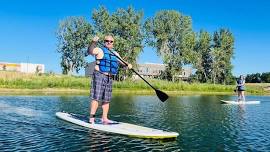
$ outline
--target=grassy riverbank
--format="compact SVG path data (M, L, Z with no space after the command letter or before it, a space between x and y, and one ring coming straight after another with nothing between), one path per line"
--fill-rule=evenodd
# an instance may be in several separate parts
M88 94L90 86L90 78L74 76L56 75L45 75L25 74L13 72L8 72L0 71L0 92L4 93L13 92L20 94L24 92L35 93L62 94L66 93L71 94ZM170 94L232 94L235 87L235 85L222 85L206 84L196 83L178 82L174 82L176 83L160 80L150 80L148 81L157 88ZM115 81L113 86L114 90L114 93L127 93L148 94L152 94L153 92L151 88L142 80L124 80L126 81L119 82ZM247 93L252 94L267 94L270 92L265 89L266 85L261 84L257 85L251 84L247 84Z

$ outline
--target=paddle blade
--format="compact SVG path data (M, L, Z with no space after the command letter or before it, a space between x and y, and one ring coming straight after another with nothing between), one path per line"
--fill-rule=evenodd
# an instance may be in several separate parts
M158 97L162 102L166 101L169 97L167 94L159 90L155 89L156 93Z

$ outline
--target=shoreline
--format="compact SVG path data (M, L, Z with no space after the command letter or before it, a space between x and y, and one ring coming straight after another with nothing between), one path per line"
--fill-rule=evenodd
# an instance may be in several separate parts
M39 89L18 89L4 88L0 88L0 96L20 95L34 95L32 96L39 95L46 95L51 96L55 95L56 96L61 95L70 96L83 95L87 96L90 95L90 88L89 90L81 89L53 88ZM236 93L232 91L233 92L214 92L204 91L206 92L200 91L163 91L166 93L170 96L175 96L194 95L236 95ZM156 95L154 90L143 90L123 89L113 89L113 95L125 94L126 95ZM270 96L270 92L261 94L255 93L246 93L246 95L261 95Z

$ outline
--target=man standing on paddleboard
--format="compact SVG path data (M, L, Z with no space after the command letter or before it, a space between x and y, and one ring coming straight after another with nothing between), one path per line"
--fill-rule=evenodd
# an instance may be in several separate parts
M102 121L104 124L108 124L112 122L108 118L109 104L111 100L112 94L112 76L117 74L119 66L119 64L126 66L126 64L122 62L117 58L121 58L119 54L115 51L113 49L114 38L110 35L106 35L104 41L104 46L100 48L96 46L99 39L99 37L95 36L92 40L91 44L88 48L88 53L94 56L95 56L96 62L95 69L92 78L91 87L91 91L90 95L91 99L90 118L89 122L92 124L95 123L95 114L97 110L100 101L102 104L102 108L103 112L102 117ZM132 66L131 64L127 64L129 69L131 70Z

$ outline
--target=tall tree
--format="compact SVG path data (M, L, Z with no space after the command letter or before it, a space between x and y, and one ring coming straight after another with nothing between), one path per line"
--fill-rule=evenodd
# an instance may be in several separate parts
M167 75L167 79L171 80L175 74L180 74L183 64L188 63L188 61L190 54L189 54L194 45L194 39L187 37L190 36L194 36L191 25L191 18L180 13L180 12L172 10L164 10L160 11L152 18L147 19L144 25L145 32L146 36L146 43L150 46L156 49L158 55L163 59L163 63L165 63L167 67L166 66Z
M142 42L143 40L142 26L142 22L143 12L141 11L136 12L131 6L126 9L118 8L115 13L110 14L106 8L102 6L98 10L94 10L92 14L92 16L94 23L95 33L98 35L102 36L102 37L107 34L111 34L114 36L115 40L114 48L117 50L124 59L130 63L135 64L136 64L137 59L139 54L142 50L143 46Z
M62 55L61 57L61 61L62 73L71 75L74 71L78 72L81 68L85 66L85 59L84 59L87 47L90 39L90 37L93 33L93 31L91 25L82 17L69 17L60 22L57 32L58 46L58 52Z
M215 83L220 83L227 84L232 82L233 80L232 69L233 67L231 61L233 57L234 53L234 38L231 32L227 29L221 29L218 31L214 32L213 41L213 50L212 54L213 60L212 65L213 69L212 74L212 81Z
M212 64L211 47L211 37L209 33L205 31L201 30L198 36L198 40L197 40L195 49L194 49L196 53L196 58L192 61L194 61L194 67L197 69L196 74L200 82L209 82L211 79Z

